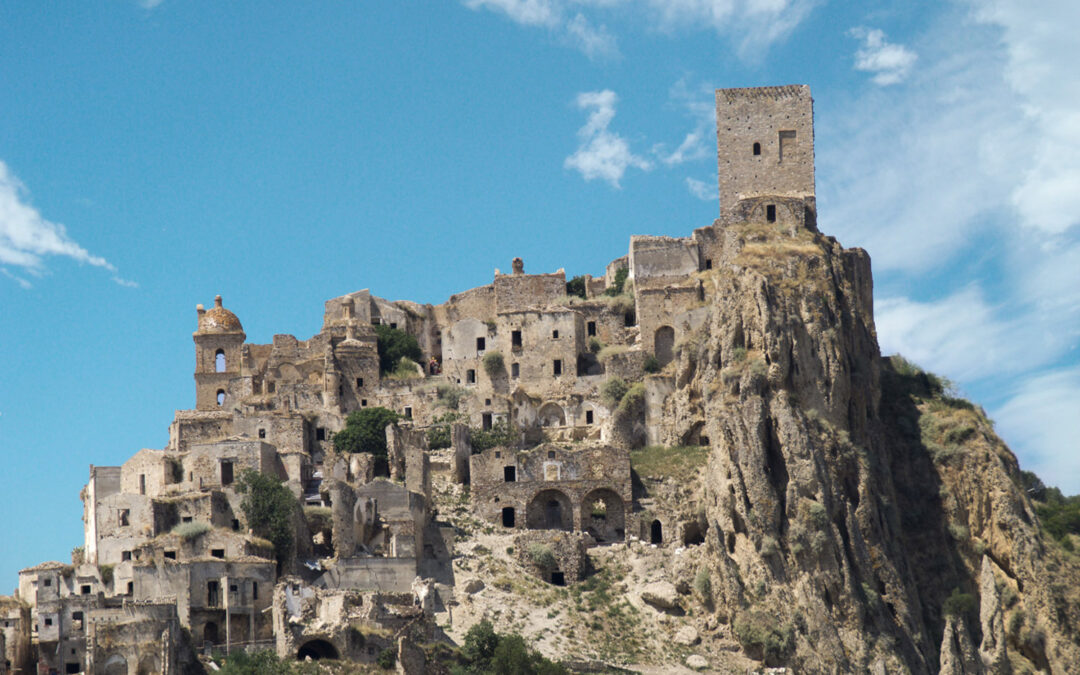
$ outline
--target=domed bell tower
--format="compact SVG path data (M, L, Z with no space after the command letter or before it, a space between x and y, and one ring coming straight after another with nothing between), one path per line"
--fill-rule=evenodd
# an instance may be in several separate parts
M246 336L236 315L222 306L222 298L217 294L213 309L205 310L201 304L197 306L197 331L193 334L196 350L196 367L194 376L196 383L196 409L201 410L229 409L233 393L229 383L241 375L241 360L242 348Z

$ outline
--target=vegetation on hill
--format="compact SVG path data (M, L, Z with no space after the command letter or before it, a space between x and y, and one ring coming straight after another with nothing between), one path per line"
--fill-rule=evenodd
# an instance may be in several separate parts
M296 518L296 514L299 509L299 503L287 486L277 477L248 469L241 474L236 486L236 491L244 496L240 505L249 526L255 534L268 540L272 543L277 561L281 564L288 560L293 550Z
M628 268L620 268L615 274L613 285L604 291L604 295L611 297L619 296L623 293L626 280L628 276L629 270Z
M490 621L484 620L469 629L459 653L460 663L450 670L455 675L479 675L512 673L516 675L561 675L570 673L565 667L547 659L534 650L529 649L523 638L516 634L502 634L496 633Z
M566 283L566 292L567 296L575 296L585 299L587 294L586 291L585 279L583 275L579 275L574 277Z
M387 457L387 450L385 430L388 425L396 422L402 418L398 413L383 407L368 407L350 413L346 419L345 428L335 434L333 440L335 450L342 453L365 452L381 458Z
M1071 551L1075 548L1070 535L1080 535L1080 495L1064 496L1059 488L1046 486L1037 475L1029 471L1022 471L1021 476L1023 487L1028 495L1035 503L1036 510L1044 530L1067 550Z
M630 455L632 469L639 476L645 478L671 478L677 481L687 481L698 475L706 464L710 450L709 446L685 446L671 447L655 445L633 450Z
M423 357L423 353L415 337L400 329L394 328L384 324L379 324L374 326L377 337L377 347L380 363L380 372L385 375L392 373L398 368L403 357L414 362L420 362Z

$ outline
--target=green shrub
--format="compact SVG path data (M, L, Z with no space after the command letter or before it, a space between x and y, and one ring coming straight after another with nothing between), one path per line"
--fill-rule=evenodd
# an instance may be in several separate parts
M171 532L185 540L190 540L209 532L213 529L210 524L203 522L189 522L182 523L174 527Z
M467 632L461 650L462 655L466 661L480 669L486 669L499 643L499 637L490 621L484 620L470 627Z
M585 278L583 275L578 275L570 279L566 284L566 292L567 296L575 296L583 299L587 297Z
M493 425L491 429L487 430L471 428L471 443L474 453L499 446L512 446L516 444L518 439L518 433L516 427L510 424L504 419L500 418Z
M975 598L972 594L963 592L958 588L954 588L950 595L943 604L943 611L946 616L957 616L970 615L974 610L976 606L976 602Z
M622 400L629 389L629 385L621 377L611 377L604 382L600 387L601 401L608 409L614 409Z
M278 563L282 563L289 558L293 550L295 530L295 516L299 508L299 502L286 485L277 477L248 469L242 473L236 485L237 492L243 496L240 506L253 533L268 540L272 543Z
M309 529L312 533L321 532L328 533L332 531L332 511L329 507L319 506L303 506L303 513Z
M824 505L819 502L813 501L807 501L806 506L807 519L817 530L822 530L828 527L829 520L827 511Z
M631 385L621 400L618 407L618 412L622 414L628 414L644 404L645 394L645 388L643 383L636 383Z
M465 415L455 412L448 412L435 418L432 425L427 432L427 438L429 447L431 450L451 447L452 443L452 425L465 420Z
M377 348L380 361L380 371L384 374L389 374L397 368L403 357L415 362L420 362L423 358L423 353L415 337L402 330L383 324L374 325L377 338Z
M450 384L439 384L436 389L437 393L437 404L452 410L458 410L461 399L467 395L467 391L463 388Z
M109 585L113 582L114 574L114 564L103 564L98 566L99 571L103 585Z
M713 600L711 580L711 576L706 568L704 567L698 569L693 580L693 589L702 603L706 606L710 606Z
M628 268L620 268L615 272L613 285L604 291L604 295L611 297L618 296L623 294L625 283L627 279L629 271Z
M644 361L642 368L645 373L658 373L662 368L660 362L655 355L648 355Z
M505 366L503 356L500 351L489 351L484 354L482 361L483 367L490 378L495 379L505 373Z
M558 565L557 561L550 547L537 543L531 543L527 550L528 557L533 564L543 569L556 569Z
M746 360L748 351L745 347L735 347L732 352L732 356L731 360L735 363L740 363Z
M604 349L604 345L598 338L594 336L589 338L587 342L587 347L590 353L594 354L598 354Z
M535 651L529 649L523 638L516 634L502 635L495 632L490 621L484 620L472 626L466 634L460 652L462 659L468 669L457 666L450 672L480 674L494 673L512 675L568 675L569 671L564 667L545 658Z
M348 415L345 428L333 436L334 449L342 453L366 452L377 457L386 457L387 451L385 427L401 419L399 414L383 407L368 407L353 412Z
M423 368L415 361L407 357L401 357L394 369L388 376L391 380L406 380L419 379L423 377Z
M292 662L281 660L273 650L266 650L253 653L249 653L241 649L236 649L226 656L223 663L217 672L222 675L291 675L294 671Z
M735 637L748 652L758 655L768 665L778 665L794 647L794 627L790 624L781 624L779 618L773 614L762 610L751 610L741 614L736 618L733 626Z
M396 662L396 651L390 647L381 651L377 657L376 663L382 670L391 670L395 668Z

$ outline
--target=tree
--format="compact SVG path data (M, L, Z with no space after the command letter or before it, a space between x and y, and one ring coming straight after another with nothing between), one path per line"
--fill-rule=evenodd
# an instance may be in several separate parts
M499 642L499 636L494 630L492 623L486 619L470 627L466 634L462 649L462 656L478 670L485 670L494 654Z
M383 375L393 372L398 366L403 357L419 363L423 358L423 353L415 337L402 330L383 324L379 324L374 326L377 337L377 349L380 361L380 370Z
M238 649L231 652L225 659L224 663L217 672L221 675L290 675L294 672L291 663L280 659L275 652L269 650L261 651L250 654L242 650Z
M387 455L385 427L396 422L402 417L397 413L384 407L369 407L350 413L347 418L345 428L333 436L334 449L342 453L365 452L384 459Z
M629 272L628 268L621 268L616 271L612 287L605 290L604 295L611 296L617 296L623 293L626 280Z
M296 516L299 506L297 499L283 482L274 476L247 469L241 475L236 485L236 491L244 496L241 502L241 507L250 528L255 534L270 541L273 545L277 561L282 564L293 551Z
M586 287L584 275L579 275L574 277L568 282L566 284L566 294L569 296L576 296L582 298L586 298Z

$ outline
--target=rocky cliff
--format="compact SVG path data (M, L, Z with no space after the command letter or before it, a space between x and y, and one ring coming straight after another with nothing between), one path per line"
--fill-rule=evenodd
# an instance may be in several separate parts
M703 277L708 317L698 331L679 345L675 364L659 377L672 391L663 407L675 445L702 419L712 447L703 483L707 557L716 614L753 658L805 672L948 673L1069 672L1080 662L1077 564L1040 531L1032 506L1021 487L1018 463L979 408L951 396L941 381L896 358L881 358L874 333L870 260L863 250L842 248L834 239L805 229L792 233L756 225L732 225L723 230L723 255Z

